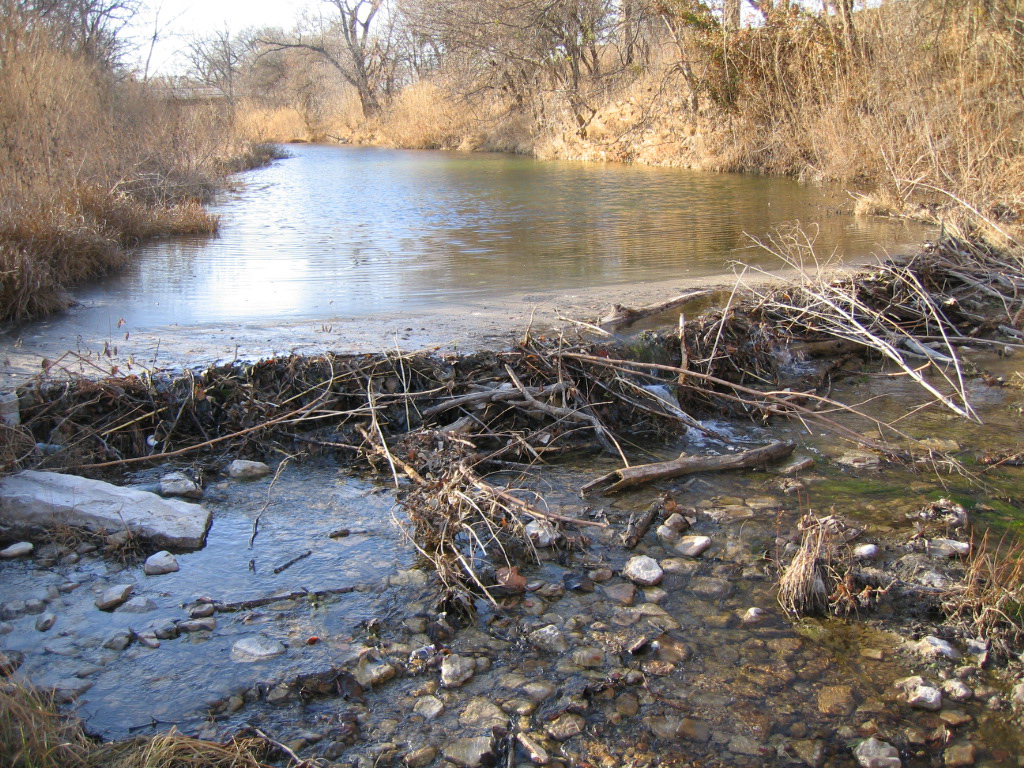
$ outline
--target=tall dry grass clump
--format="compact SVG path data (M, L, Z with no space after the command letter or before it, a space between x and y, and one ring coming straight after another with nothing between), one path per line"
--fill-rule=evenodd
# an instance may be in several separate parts
M50 20L45 25L27 3L0 0L0 187L5 191L0 200L0 321L43 315L65 306L64 287L123 265L128 247L144 238L164 234L214 231L218 222L202 208L220 181L233 151L229 123L216 105L185 104L166 98L155 84L138 84L88 47L68 40Z

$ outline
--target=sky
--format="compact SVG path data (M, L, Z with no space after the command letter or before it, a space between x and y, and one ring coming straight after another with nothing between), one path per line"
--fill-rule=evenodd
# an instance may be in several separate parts
M142 70L155 29L159 34L150 59L149 74L179 74L183 63L178 53L190 37L227 29L234 33L250 27L280 26L286 29L292 28L304 10L316 7L318 0L147 0L146 5L125 31L125 37L132 44L134 51L132 58Z

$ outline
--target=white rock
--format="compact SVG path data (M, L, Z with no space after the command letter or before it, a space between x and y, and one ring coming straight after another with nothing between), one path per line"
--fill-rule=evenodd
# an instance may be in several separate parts
M949 557L967 556L971 550L971 544L968 542L962 542L950 539L934 539L929 542L930 551L934 556Z
M745 624L755 624L767 618L767 614L761 607L751 607L742 615L742 622Z
M113 609L125 602L134 589L134 585L128 584L109 586L95 602L96 607L101 610L108 611Z
M712 540L706 536L693 535L681 537L674 547L677 552L686 557L695 558L699 556L711 546Z
M942 694L940 690L931 686L924 685L921 685L911 688L907 692L907 703L912 707L932 711L937 711L941 708L942 702Z
M444 687L456 687L460 686L470 679L475 673L476 664L474 658L451 654L442 660L441 671L441 682Z
M145 561L144 568L145 575L161 575L179 571L179 565L174 555L165 550L153 554Z
M284 645L277 641L261 635L256 635L243 638L237 641L232 648L231 655L233 660L245 663L262 661L285 653L286 649Z
M928 657L932 657L943 656L952 660L957 660L961 658L961 653L953 646L948 642L940 638L933 636L927 636L918 642L914 643L912 647L922 655Z
M203 546L210 521L210 512L201 506L174 499L163 499L154 493L116 486L100 481L69 475L29 470L0 479L0 523L14 532L26 533L59 525L85 529L97 533L128 529L134 535L148 542L174 549L194 549Z
M524 531L536 547L544 548L552 546L560 540L561 536L552 524L544 520L537 519L530 522L524 527Z
M652 586L657 584L662 580L664 573L657 561L648 556L640 555L629 558L622 572L623 576L632 581L643 586Z
M672 546L676 544L680 537L679 531L665 524L664 524L657 527L656 534L659 540L666 546Z
M666 519L664 525L672 529L681 534L690 527L690 522L682 514L675 512Z
M11 559L23 557L30 555L34 550L34 545L30 542L18 542L7 547L0 552L0 558L5 559Z
M867 543L856 546L853 550L853 554L854 558L862 560L870 560L876 558L880 551L878 545L871 543Z
M183 472L173 472L162 477L160 481L160 494L165 497L172 497L176 496L197 499L202 498L204 490Z
M247 460L234 460L228 467L228 475L233 478L240 479L251 479L260 478L270 474L271 469L266 463Z
M861 768L901 768L902 763L897 749L885 742L872 737L862 742L854 749L854 754Z

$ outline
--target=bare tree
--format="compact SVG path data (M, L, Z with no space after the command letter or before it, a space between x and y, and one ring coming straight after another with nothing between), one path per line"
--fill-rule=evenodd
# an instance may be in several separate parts
M225 28L204 37L197 37L188 42L184 53L189 63L189 73L195 80L218 91L233 110L237 95L236 90L242 66L251 45L244 36L232 35L229 29Z
M323 0L328 12L310 21L305 28L288 37L262 37L259 41L270 51L298 49L319 57L333 67L357 92L365 116L372 116L380 110L382 97L393 91L396 67L394 26L382 13L385 5L384 0Z

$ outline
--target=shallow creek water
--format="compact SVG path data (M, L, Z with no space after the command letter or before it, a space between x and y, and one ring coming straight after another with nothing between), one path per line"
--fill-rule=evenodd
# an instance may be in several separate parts
M611 530L588 529L586 548L570 551L542 550L542 563L526 571L531 590L496 612L483 604L474 624L441 641L445 652L424 651L438 636L424 633L437 616L433 591L392 521L395 493L319 462L285 467L277 480L211 482L205 502L215 513L207 548L179 556L181 572L152 578L89 553L73 563L6 562L0 565L0 603L39 595L58 619L46 634L34 630L35 615L14 618L0 645L27 653L20 673L77 694L75 708L92 731L109 739L171 727L216 739L253 725L305 756L363 768L398 761L441 766L486 764L507 728L543 749L551 765L854 766L853 747L872 734L898 748L904 765L1019 765L1024 742L1004 678L983 672L965 647L960 661L925 657L910 647L936 617L929 608L886 599L846 620L788 620L775 602L771 560L796 538L795 522L806 511L833 512L864 532L854 543L877 542L884 562L912 563L916 571L944 573L946 558L933 558L914 535L920 509L940 496L954 494L979 524L1019 525L1024 468L991 471L988 490L910 468L876 467L854 448L795 426L771 428L717 424L743 442L784 436L799 441L798 455L814 457L816 467L792 478L771 470L700 476L638 489L614 498L579 499L579 485L616 465L608 458L552 467L519 476L494 476L491 480L538 492L553 511L610 522ZM1024 438L1019 416L1024 396L1016 387L991 386L979 378L972 385L985 426L966 427L933 410L906 425L915 436L948 441L965 463L992 447ZM357 585L355 592L313 600L298 598L214 616L217 625L164 640L157 649L134 643L121 652L101 647L114 631L187 619L185 608L206 596L225 603L304 589L326 590ZM615 545L615 531L664 491L695 521L690 532L711 536L713 547L698 558L683 558L650 532L634 553ZM937 686L960 679L974 694L964 702L947 697L938 712L910 707L894 683L914 674ZM913 393L878 374L865 374L840 386L872 398L876 415L907 410ZM92 602L107 584L127 582L157 606L146 614L100 613ZM631 554L650 554L666 568L658 587L636 588L619 574ZM242 661L231 649L246 636L280 640L286 652L264 661ZM438 666L447 655L469 660L470 678L450 687L439 685ZM655 453L667 459L681 450L720 451L725 447L694 434ZM557 628L565 647L540 649L529 634L547 625ZM995 375L1012 378L1016 363L994 358L983 361ZM314 553L276 575L272 570L309 549ZM520 742L512 764L529 765L529 749ZM350 671L365 684L361 696L341 670ZM251 523L263 509L259 531L250 550ZM340 526L355 532L343 539L326 536ZM750 607L765 611L758 621L744 621Z

